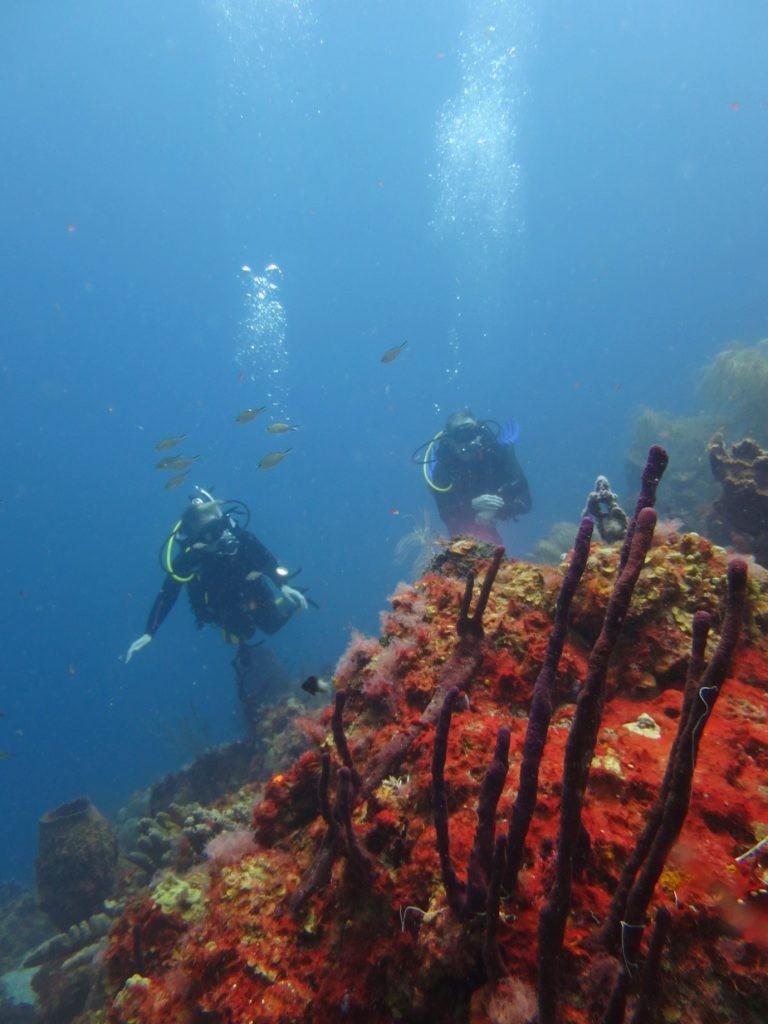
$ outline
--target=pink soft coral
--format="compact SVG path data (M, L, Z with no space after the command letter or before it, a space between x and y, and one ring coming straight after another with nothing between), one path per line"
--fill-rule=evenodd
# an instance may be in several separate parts
M240 829L233 831L223 832L213 838L206 844L204 852L207 859L215 866L220 867L237 863L247 856L255 853L257 849L252 832L247 829Z
M387 698L400 691L402 684L401 678L404 667L418 657L419 650L417 646L404 640L392 638L386 646L380 649L380 653L366 670L363 678L362 693L373 699Z
M378 639L370 638L353 629L350 643L345 653L337 664L334 675L337 688L345 688L354 677L382 649Z
M401 635L413 631L416 627L423 625L426 608L426 598L412 587L404 583L399 582L395 591L389 598L392 608L392 612L381 612L382 633L390 635Z

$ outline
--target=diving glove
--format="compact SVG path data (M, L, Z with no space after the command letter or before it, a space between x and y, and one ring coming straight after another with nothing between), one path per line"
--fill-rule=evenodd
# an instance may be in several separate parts
M307 600L301 591L286 584L281 586L281 594L286 601L293 606L294 610L306 610L308 606Z
M152 638L151 634L145 633L131 644L125 657L125 662L126 664L131 660L132 656L138 652L151 642Z
M472 499L471 505L476 514L474 519L478 523L488 523L492 521L498 513L504 506L504 501L499 495L491 494L483 494Z

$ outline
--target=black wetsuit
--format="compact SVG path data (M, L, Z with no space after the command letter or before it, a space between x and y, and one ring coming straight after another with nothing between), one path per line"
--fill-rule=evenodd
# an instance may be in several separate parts
M167 576L149 614L146 631L150 636L154 635L174 605L182 587L186 584L191 606L199 627L212 623L222 627L229 642L247 640L257 628L267 634L275 633L288 621L294 609L290 602L276 595L266 579L279 588L282 582L277 574L278 562L268 549L251 532L235 527L234 532L239 545L234 555L188 547L173 562L174 574Z
M528 483L516 456L513 445L500 443L489 432L484 432L483 442L469 459L461 458L456 454L454 445L449 438L442 438L437 448L436 459L431 478L437 488L451 488L447 490L433 490L439 514L452 536L463 535L473 536L492 543L501 543L501 538L492 521L488 523L476 522L476 513L471 504L474 498L487 494L499 495L505 503L494 518L504 520L529 512L532 504Z

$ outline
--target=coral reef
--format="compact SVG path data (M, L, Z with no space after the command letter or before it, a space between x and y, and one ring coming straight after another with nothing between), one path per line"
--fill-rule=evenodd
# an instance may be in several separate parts
M556 612L565 570L501 561L484 613L470 612L468 569L484 578L491 551L471 541L458 541L443 552L438 570L396 594L379 643L358 640L338 668L345 695L320 713L324 733L317 753L310 751L270 778L252 812L253 847L241 837L231 840L231 857L158 872L149 887L136 891L110 933L104 961L105 1004L80 1018L89 1024L154 1024L161 1021L253 1022L477 1022L530 1021L539 1003L539 919L559 871L557 841L567 743L601 630L619 569L617 549L592 545L566 615ZM581 816L567 843L573 854L570 908L558 961L557 1018L565 1024L603 1021L625 967L634 1019L764 1021L768 1001L768 850L758 845L768 831L768 717L766 711L768 586L761 578L745 582L742 631L703 736L696 693L686 702L683 690L704 645L690 647L696 613L708 612L712 645L736 636L724 620L728 567L726 553L697 535L672 533L651 545L652 522L643 518L622 576L637 575L611 636L612 655L601 664L603 711L587 776L579 774ZM603 934L620 877L670 783L664 779L676 749L691 752L691 739L674 742L680 722L688 722L697 742L687 815L669 811L647 871L659 877L630 898L632 914L648 899L658 924L632 954L651 980L631 994L641 968L624 962ZM551 720L538 767L536 794L515 887L499 886L498 857L517 791L534 681L547 661L548 638L557 613L562 644L550 677ZM446 889L436 825L449 828L451 882ZM433 756L441 744L440 790L433 792ZM450 722L441 724L440 713L450 695ZM378 658L386 659L389 694Z
M0 888L0 976L16 967L27 951L51 937L55 931L48 917L38 909L34 893L15 883L1 883Z
M578 523L563 521L553 523L548 534L537 542L532 551L531 560L538 564L544 564L557 566L561 564L573 546L578 529Z
M754 439L760 446L768 447L768 338L751 345L730 343L717 353L701 371L690 397L700 411L697 415L683 416L650 408L642 408L635 415L630 448L625 461L628 486L632 487L643 464L649 445L660 437L672 456L672 465L665 478L664 496L659 511L663 517L682 521L687 529L707 533L712 526L711 505L719 491L711 475L707 449L713 434L720 433L730 440L747 437Z
M628 488L634 486L644 463L649 446L656 438L662 438L672 457L671 465L665 475L663 496L659 506L659 514L666 519L681 520L688 531L705 532L707 525L706 513L717 492L717 485L712 479L707 457L707 445L714 432L722 425L722 420L708 410L696 416L682 416L646 407L635 412L632 428L632 438L625 460L625 474Z
M148 884L134 887L108 935L100 977L81 1007L77 1024L324 1024L332 1022L439 1024L602 1024L669 1021L763 1024L768 1008L768 715L768 581L698 535L668 530L654 538L653 495L664 461L650 461L624 550L590 541L592 523L583 520L569 564L558 568L503 561L501 551L466 539L451 543L413 587L398 588L378 641L356 636L335 674L336 698L304 729L317 745L274 773L262 788L251 783L218 796L210 818L220 824L190 861L163 857ZM189 827L172 801L151 819L170 833ZM243 832L243 808L250 809L250 830Z
M290 763L307 747L306 730L314 725L305 703L291 698L262 709L248 739L209 750L187 767L160 780L147 792L136 793L117 816L116 829L120 850L115 871L115 885L122 901L152 886L163 906L174 906L178 899L199 899L202 887L174 881L177 876L191 876L195 870L215 870L255 850L251 823L253 805L264 789L261 780ZM18 930L21 941L8 946L7 966L23 963L22 968L0 977L0 1020L21 1020L46 1024L68 1024L105 1002L102 965L111 920L122 912L122 905L106 899L93 915L53 935L43 915L43 929L31 930L36 921L33 916ZM62 875L62 899L71 899L68 884L73 879L76 890L79 874ZM24 988L24 1006L2 993L7 988ZM15 920L15 907L10 905L7 920Z
M715 500L710 518L710 529L715 539L731 545L738 551L752 554L763 567L768 567L768 453L753 440L744 439L732 445L728 451L721 435L717 434L710 443L708 451L712 473L721 486L721 495Z
M105 906L105 910L77 924L72 924L68 930L56 934L39 945L25 956L23 963L24 968L37 966L69 957L88 946L92 946L108 933L111 923L111 919L121 911L121 905L108 902Z
M0 886L0 1020L5 1024L38 1024L37 999L30 985L35 968L26 968L19 966L25 955L30 949L44 943L51 936L53 931L50 919L38 909L35 896L32 892L14 883L5 883Z

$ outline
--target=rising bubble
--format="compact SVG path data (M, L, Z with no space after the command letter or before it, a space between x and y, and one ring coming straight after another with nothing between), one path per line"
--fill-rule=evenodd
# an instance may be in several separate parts
M287 380L288 358L286 343L287 323L286 311L281 300L280 287L282 272L276 264L271 264L260 274L241 271L244 288L243 314L237 328L235 358L242 371L252 380L258 383L264 395L277 412L287 416L288 385Z
M240 72L274 70L293 50L310 46L316 19L311 0L212 0L211 5L219 32L226 38L231 51L234 65ZM237 92L245 86L234 82L230 84Z
M434 226L441 235L454 237L469 243L484 256L505 246L509 239L522 233L523 223L520 192L521 170L518 155L518 127L521 105L525 96L521 56L530 39L531 15L526 4L507 0L486 0L472 5L468 12L467 29L462 33L460 57L461 81L457 93L446 101L439 115L437 125L437 165L434 177L437 185Z

